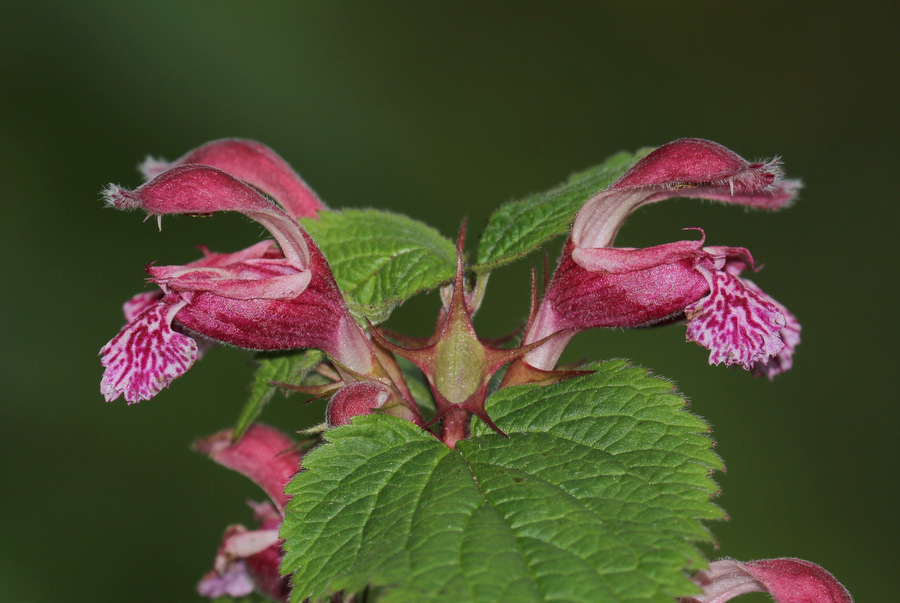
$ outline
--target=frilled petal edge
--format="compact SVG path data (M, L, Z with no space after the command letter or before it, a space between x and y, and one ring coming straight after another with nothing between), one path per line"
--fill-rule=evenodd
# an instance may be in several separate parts
M138 314L108 343L100 350L101 362L105 369L101 384L101 392L107 401L112 401L122 395L129 404L149 399L189 369L198 356L197 343L190 337L172 330L172 323L177 312L188 303L175 296L167 296L155 304L151 305Z
M687 340L696 342L710 350L709 364L738 364L751 371L756 363L767 363L771 358L781 353L785 346L779 333L786 323L786 319L775 304L746 285L743 280L724 271L714 271L699 267L697 269L706 276L710 287L710 294L685 308L685 315L688 321Z

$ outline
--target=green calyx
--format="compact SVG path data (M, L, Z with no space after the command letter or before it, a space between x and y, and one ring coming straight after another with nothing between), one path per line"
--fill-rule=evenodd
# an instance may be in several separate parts
M462 236L457 245L457 270L452 286L452 295L439 320L434 334L418 347L402 347L389 341L373 326L372 333L380 345L414 363L423 373L431 387L438 410L430 424L442 421L443 440L452 446L459 439L465 437L465 418L470 414L476 415L498 433L505 435L487 415L485 409L489 380L500 368L523 355L541 343L513 349L499 349L486 344L477 335L472 322L470 306L466 299L464 274L465 266L462 255ZM448 429L454 430L454 435L447 435Z

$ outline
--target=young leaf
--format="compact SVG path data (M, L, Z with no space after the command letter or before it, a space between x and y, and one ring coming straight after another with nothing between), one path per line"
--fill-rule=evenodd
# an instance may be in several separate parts
M258 354L255 359L259 363L251 384L249 397L243 408L235 425L233 438L237 440L241 437L246 429L256 420L263 408L271 399L279 388L273 383L285 383L296 385L302 381L304 377L324 359L324 355L321 351L311 349L300 351L265 353Z
M433 228L403 215L371 209L361 210L321 211L318 219L304 219L302 224L326 256L339 286L355 316L361 320L364 316L376 324L386 319L394 307L421 291L431 289L453 278L456 261L454 244Z
M653 149L642 149L633 155L626 152L620 152L610 157L602 164L573 175L564 183L550 190L532 195L522 200L505 203L492 214L482 235L478 251L478 263L472 267L477 273L485 273L534 251L551 239L567 232L576 213L587 200L610 185L637 161Z
M684 410L685 401L670 383L620 361L601 364L595 373L547 386L528 385L503 389L490 398L487 411L510 438L503 438L476 421L471 439L460 441L455 452L412 424L384 415L357 416L352 425L328 431L329 442L305 456L302 471L285 489L292 497L282 529L286 554L281 570L293 573L293 601L318 600L339 589L356 591L368 584L384 587L382 601L397 603L411 601L492 603L502 601L666 602L696 591L684 573L705 564L693 543L710 539L700 520L720 519L723 512L709 500L718 491L708 474L722 465L712 450L705 423Z

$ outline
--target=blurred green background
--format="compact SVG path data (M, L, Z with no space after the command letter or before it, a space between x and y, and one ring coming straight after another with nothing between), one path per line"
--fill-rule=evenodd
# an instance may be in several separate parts
M243 499L263 496L250 483L188 450L192 439L230 425L243 403L252 368L248 353L218 348L162 395L136 406L102 401L97 351L121 327L120 303L144 287L142 266L150 262L179 263L196 258L195 243L230 252L258 240L261 229L240 217L168 218L161 233L140 215L104 210L98 192L108 182L137 186L136 164L148 154L172 159L206 140L234 135L264 141L289 160L332 207L385 207L430 222L451 238L467 215L471 242L497 204L545 189L616 152L692 135L717 140L749 158L783 155L788 175L806 181L800 201L789 211L772 214L679 199L644 209L622 229L619 245L650 245L679 239L683 227L703 226L710 244L747 246L766 267L754 280L793 311L804 324L803 341L793 371L771 383L738 371L707 366L705 350L684 342L684 328L581 334L567 357L626 357L676 381L711 425L729 471L717 476L731 521L711 526L721 546L708 555L748 558L794 556L815 560L839 576L859 602L894 600L898 561L897 468L897 311L895 222L897 11L894 5L875 14L858 3L796 3L515 3L159 2L6 2L0 12L0 144L3 272L0 436L0 601L195 601L194 583L209 569L224 526L251 520ZM497 271L476 324L487 337L515 328L527 309L527 262ZM428 333L438 302L434 295L414 299L393 317L390 326L415 334ZM305 426L321 409L278 398L262 418L287 429Z

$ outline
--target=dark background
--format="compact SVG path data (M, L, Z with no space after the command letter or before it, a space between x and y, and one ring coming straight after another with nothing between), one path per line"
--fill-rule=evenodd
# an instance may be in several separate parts
M167 218L161 233L141 216L104 209L98 195L105 183L140 184L135 166L147 153L171 159L209 139L235 135L262 140L287 158L332 207L386 207L429 222L451 237L467 215L473 238L497 204L545 189L616 152L688 136L713 138L749 158L783 155L788 175L806 181L800 201L788 211L772 214L678 199L644 209L622 229L619 245L652 245L682 238L682 227L703 226L710 244L747 246L766 267L754 280L798 315L805 328L794 371L770 383L739 371L706 366L706 351L684 341L684 328L582 334L567 357L627 357L674 380L712 427L729 472L717 476L731 521L711 526L721 547L708 555L747 558L794 556L815 560L836 574L861 601L890 601L896 594L898 522L895 501L897 448L896 193L896 9L866 14L861 3L761 3L512 3L484 8L484 3L183 3L7 3L0 11L0 137L2 252L0 399L0 601L194 601L194 583L209 567L226 524L251 521L245 497L263 497L250 483L188 450L192 439L230 425L242 405L252 369L248 353L218 348L156 399L136 405L105 404L97 389L101 373L96 351L121 327L120 303L143 288L143 264L194 260L196 243L231 252L258 240L261 228L239 217ZM527 307L527 265L497 271L475 325L489 337L515 328ZM429 331L437 303L434 295L411 301L390 324L416 335ZM287 429L303 427L322 409L279 398L263 418Z

